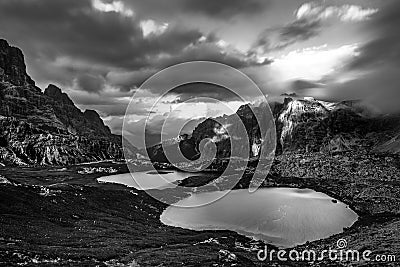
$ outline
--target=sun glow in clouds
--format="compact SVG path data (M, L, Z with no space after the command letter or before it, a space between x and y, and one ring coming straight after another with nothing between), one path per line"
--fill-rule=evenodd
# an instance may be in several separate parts
M191 118L195 119L221 116L225 114L228 115L235 113L240 106L244 104L242 101L228 101L223 103L219 102L190 102L168 105L170 104L162 104L157 107L157 114L170 111L172 116L176 118L187 119Z
M327 45L324 45L319 47L315 47L292 51L285 55L275 59L270 68L274 75L273 76L283 81L295 79L299 79L318 80L331 73L338 68L348 59L357 55L356 50L358 46L357 44L352 44L350 45L345 45L337 48L329 49Z
M93 0L92 3L93 8L102 12L114 12L119 13L127 17L131 17L135 15L134 14L133 10L130 9L125 7L124 3L121 1L113 1L109 3L105 3L100 0Z
M332 6L324 6L313 2L303 4L296 12L297 19L316 19L320 20L329 18L336 17L342 21L362 21L367 19L378 11L377 9L367 8L364 9L363 7L354 5Z
M169 25L168 23L158 23L153 20L149 19L150 20L145 20L140 22L140 26L141 26L143 32L143 36L146 37L151 34L160 35L166 31Z

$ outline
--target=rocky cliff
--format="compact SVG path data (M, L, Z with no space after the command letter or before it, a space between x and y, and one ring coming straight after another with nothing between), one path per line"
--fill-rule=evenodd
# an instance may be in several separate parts
M291 151L304 152L320 152L332 154L354 151L374 152L396 154L400 154L400 116L390 115L370 116L353 101L347 101L335 103L320 101L310 98L301 99L286 98L283 103L273 103L272 110L276 129L276 150L278 154ZM259 128L255 115L248 105L242 105L234 115L206 119L196 127L188 140L183 140L178 144L185 148L183 152L189 158L199 152L199 145L203 139L208 138L216 144L217 150L217 158L228 158L231 154L231 147L240 151L233 151L237 155L248 148L250 157L258 157L259 146L262 142ZM161 144L148 149L151 158L157 161L166 161ZM243 136L238 136L238 126L240 122L244 124L249 141L249 148L244 147ZM264 105L253 108L255 113L263 114ZM173 149L168 145L163 149ZM264 116L263 121L269 121Z
M97 111L87 110L83 112L75 106L72 100L55 85L50 85L42 92L27 73L23 54L18 48L10 46L5 40L0 40L0 164L15 164L22 165L26 164L57 165L63 165L96 160L122 158L121 137L112 134L109 128L105 126Z
M0 81L5 82L9 82L15 85L35 85L34 81L27 75L26 71L26 67L23 54L21 50L15 47L10 46L6 40L0 39Z
M320 101L311 98L299 99L286 98L282 107L276 115L276 124L279 141L278 145L282 151L291 151L296 150L308 152L320 152L337 153L355 150L361 150L373 152L396 153L396 149L387 146L383 147L383 144L386 144L400 133L400 120L399 116L393 115L364 115L369 113L353 101L346 101L335 103Z

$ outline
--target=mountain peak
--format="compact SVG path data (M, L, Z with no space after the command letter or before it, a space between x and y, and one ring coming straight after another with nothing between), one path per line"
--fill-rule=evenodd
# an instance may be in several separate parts
M100 116L97 111L88 109L84 111L83 115L86 119L88 121L94 126L96 127L96 129L100 132L102 132L107 135L110 134L111 134L111 132L108 126L106 126Z
M50 83L46 89L45 88L44 95L45 95L57 101L67 105L74 105L73 101L72 101L66 93L63 93L61 89L55 85L51 84Z
M237 111L236 114L240 116L243 115L247 114L251 114L252 112L252 110L250 104L244 104L240 106Z
M0 48L5 47L9 47L9 42L8 44L7 40L3 39L0 39Z
M24 59L24 56L22 52L19 48L8 45L10 44L5 40L0 38L0 81L4 82L8 82L12 84L17 86L30 85L35 85L35 83L27 73L26 71L26 67Z
M85 110L83 114L85 118L93 123L100 124L100 125L104 125L104 124L100 116L97 112L98 111L88 109L86 110Z

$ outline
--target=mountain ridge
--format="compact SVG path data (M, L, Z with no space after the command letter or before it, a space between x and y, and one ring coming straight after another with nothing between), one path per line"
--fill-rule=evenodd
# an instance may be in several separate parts
M91 161L110 159L123 159L122 142L122 137L112 134L108 126L106 126L97 112L93 110L87 110L83 112L75 105L68 95L55 85L51 84L42 92L27 73L22 51L18 48L10 46L7 41L0 39L0 162L4 165L65 165Z
M368 112L358 105L356 101L327 102L308 97L301 99L288 97L281 103L274 103L271 107L276 129L276 153L281 154L287 152L320 152L330 154L341 153L349 151L375 153L400 154L400 116L394 115L387 115L367 116ZM194 152L199 153L199 143L205 138L214 139L217 147L217 158L221 159L230 157L231 137L220 138L219 134L215 133L215 127L220 127L227 123L231 129L230 133L236 134L232 128L233 116L238 116L244 124L250 141L249 157L260 157L254 153L259 151L262 141L255 117L248 105L242 105L234 115L206 119L195 128L189 138L180 141L177 145L185 147L184 155L193 156ZM147 148L151 160L167 162L166 158L163 152L163 148L161 144ZM255 112L262 110L262 106L253 108ZM165 145L165 149L173 150L172 145Z

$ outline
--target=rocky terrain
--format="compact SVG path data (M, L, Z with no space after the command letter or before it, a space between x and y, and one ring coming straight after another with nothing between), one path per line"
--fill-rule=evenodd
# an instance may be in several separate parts
M228 231L193 231L164 225L158 220L166 205L157 201L142 191L120 185L97 183L95 178L109 174L111 169L114 174L127 172L127 165L107 162L88 165L75 165L64 168L44 167L1 167L0 192L1 197L0 206L0 265L15 266L19 265L70 266L84 265L91 266L263 266L267 265L278 266L377 266L378 262L346 262L325 260L316 262L299 262L295 261L281 262L277 260L262 262L257 259L257 252L266 245L271 249L275 247ZM291 157L278 157L273 169L274 174L267 177L262 187L286 187L309 188L325 193L346 203L359 214L360 218L353 226L341 233L325 239L307 243L295 248L300 251L304 249L313 249L319 251L330 248L335 249L337 240L344 237L348 243L347 248L362 251L368 249L373 251L373 255L382 254L400 256L399 237L398 228L400 223L399 158L390 156L382 157L365 157L370 167L364 171L378 170L376 175L367 175L353 176L347 173L338 176L320 175L329 173L332 169L323 170L298 177L297 173L310 163L311 158L322 166L329 164L339 171L345 168L341 163L346 156L339 155L321 160L316 160L317 155L311 152L303 158L295 154ZM185 197L191 192L190 186L199 186L203 177L195 176L183 181L181 185L188 186L187 195L178 195L171 189L167 194L178 199ZM253 175L250 167L237 188L245 187L246 181ZM385 266L395 266L398 262L389 261ZM217 184L223 187L224 179L219 178ZM355 173L364 169L365 165L361 165Z
M109 128L105 125L97 112L93 110L87 110L83 112L75 106L72 100L56 86L51 84L42 92L26 72L23 53L18 48L10 46L5 40L0 40L0 164L7 165L30 165L34 164L45 165L66 165L81 162L123 157L121 146L121 137L112 134Z
M382 265L397 266L400 252L398 228L400 223L400 159L399 150L400 114L373 114L358 101L346 101L334 103L320 101L310 98L301 99L296 96L290 96L282 103L272 103L272 111L276 126L277 152L269 174L261 185L263 187L283 187L310 188L327 194L347 204L359 214L360 218L353 226L341 233L326 239L312 242L296 247L297 250L312 249L319 251L330 248L335 249L337 240L346 239L348 248L363 251L367 249L373 251L373 256L381 254L394 256L395 261L387 262L368 262L364 261L354 262L345 261L297 262L296 265L313 266L373 266ZM184 144L186 151L198 151L201 140L207 138L216 140L217 158L213 163L213 169L223 172L224 160L230 156L232 136L224 136L225 131L215 131L222 126L228 125L226 130L235 135L235 130L231 123L233 116L225 116L221 118L210 118L199 124L190 136L180 141L179 145ZM243 263L236 259L225 266L256 266L265 264L258 261L255 254L260 247L249 242L240 243L236 242L234 247L225 248L233 255L246 257L250 262ZM231 186L230 175L218 178L195 176L181 181L180 185L187 187L198 187L212 182L214 186L201 189L206 191L212 188L222 190ZM244 124L250 140L250 146L262 144L253 112L245 105L236 112ZM254 166L260 157L250 153L251 164L248 164L244 175L235 188L247 188L255 170ZM290 266L294 263L268 262L272 266ZM163 155L163 148L159 145L153 148L159 155ZM224 263L216 261L215 266L224 266ZM221 238L215 237L213 243L220 242ZM172 149L170 144L166 149Z
M310 98L301 99L297 98L285 98L284 103L272 103L272 119L275 123L276 156L286 152L306 153L311 152L322 152L321 156L348 152L379 153L398 154L400 150L400 114L371 114L369 110L357 101L346 101L334 103L321 101ZM257 122L257 118L263 123L269 123L268 127L273 127L270 118L264 117L269 113L262 110L266 108L265 104L257 107L242 105L234 115L206 119L195 128L190 136L187 136L174 144L167 143L162 146L161 144L148 148L149 155L152 160L160 162L167 162L163 149L172 150L178 146L186 157L191 159L200 154L200 145L202 140L209 139L216 144L216 159L230 158L231 153L248 158L258 158L261 146L269 148L272 139L261 138L260 128ZM240 129L240 123L244 125L246 136L242 136ZM249 142L248 147L244 147L244 141L248 136ZM247 148L250 154L244 154Z

